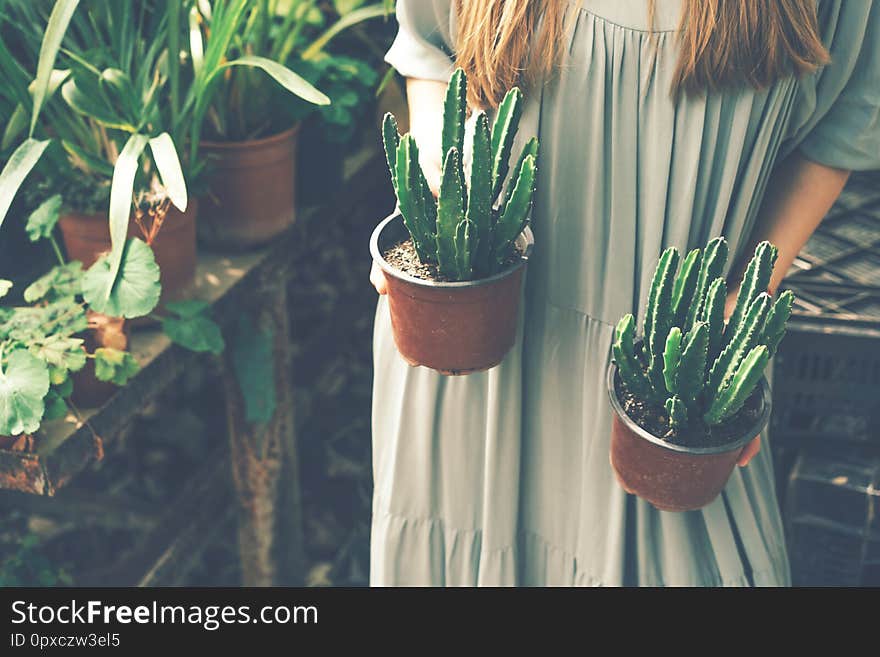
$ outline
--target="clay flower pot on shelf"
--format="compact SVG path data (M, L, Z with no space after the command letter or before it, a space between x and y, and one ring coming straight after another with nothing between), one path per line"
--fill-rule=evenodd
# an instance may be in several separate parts
M84 347L88 353L94 353L97 348L110 348L126 352L129 346L131 322L121 318L111 317L90 311L88 315L89 329L78 336L84 340ZM73 385L72 401L79 407L92 408L100 407L114 395L120 387L111 382L99 380L95 373L95 360L89 359L81 370L71 374Z
M208 246L229 250L243 250L264 245L290 227L294 223L296 200L295 195L296 161L300 123L285 131L262 139L233 142L202 141L199 146L208 163L207 179L208 189L201 200L202 212L199 223L199 239Z
M160 280L162 287L161 303L184 298L194 280L196 268L196 220L199 205L195 199L190 199L186 212L182 214L176 207L171 206L152 245L156 260L160 268ZM106 213L83 213L66 212L60 217L59 222L68 259L81 261L87 270L100 256L111 249L109 226ZM128 237L143 237L136 223L133 219L129 224Z
M407 232L400 214L394 214L379 224L372 234L370 245L372 257L385 274L388 287L388 300L395 342L401 354L409 364L425 366L445 374L465 374L488 369L500 363L515 342L523 277L534 242L531 230L527 227L517 240L520 258L504 270L488 278L459 282L438 282L417 278L394 268L383 255L388 249L406 238Z
M692 249L683 260L679 271L679 252L671 247L662 253L652 279L643 326L644 339L635 340L635 316L627 313L615 327L612 349L613 361L607 372L607 388L613 412L609 459L621 487L665 511L686 511L700 509L715 500L724 487L747 444L766 427L771 411L770 389L763 372L782 340L794 298L790 291L773 301L767 291L778 250L768 242L759 243L738 288L735 308L725 324L727 284L723 276L729 251L724 238L715 238L703 249Z
M523 147L514 168L510 168L510 157L522 110L522 93L516 86L506 94L491 125L487 113L475 112L471 146L472 160L466 175L464 159L467 77L461 68L452 74L445 100L442 139L443 164L438 199L434 198L420 164L418 147L411 133L401 136L394 115L386 114L382 128L384 149L398 203L398 210L379 224L371 235L370 248L374 262L385 274L394 340L403 358L412 365L422 365L448 375L468 374L498 366L515 342L524 272L535 241L528 225L534 197L538 154L538 140L532 137ZM506 174L512 174L505 190Z
M644 499L660 510L676 512L699 509L713 502L724 487L737 462L744 447L763 431L769 420L771 409L770 387L764 377L753 394L752 404L758 406L757 418L737 436L723 445L708 447L698 447L675 444L653 434L640 426L624 412L619 395L620 380L614 363L608 369L607 383L609 396L614 413L611 434L611 463L618 481L625 490Z

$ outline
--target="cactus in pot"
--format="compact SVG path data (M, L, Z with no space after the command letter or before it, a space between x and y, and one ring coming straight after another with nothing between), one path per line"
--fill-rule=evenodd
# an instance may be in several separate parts
M509 264L516 251L516 240L527 224L534 197L538 143L534 137L526 143L518 159L506 192L502 195L508 174L512 147L522 112L522 91L512 88L501 103L491 126L487 115L480 111L474 118L475 127L471 144L472 158L469 175L466 181L463 157L465 138L467 80L464 72L458 68L452 76L446 93L442 138L442 168L439 198L435 200L419 164L419 150L412 135L399 136L395 119L390 113L385 116L382 130L385 152L403 220L421 263L435 265L442 276L451 281L470 281L493 275Z
M700 423L709 428L718 426L736 416L755 389L783 336L794 298L790 290L783 293L773 302L767 291L777 255L776 247L767 242L759 243L744 275L730 320L725 327L723 315L727 289L721 274L726 264L728 248L724 238L716 238L701 252L698 248L690 253L676 276L679 254L674 248L667 249L661 257L652 280L644 324L644 338L640 345L635 343L635 321L632 314L625 315L616 326L612 350L620 378L627 391L648 404L664 409L671 429L681 431Z

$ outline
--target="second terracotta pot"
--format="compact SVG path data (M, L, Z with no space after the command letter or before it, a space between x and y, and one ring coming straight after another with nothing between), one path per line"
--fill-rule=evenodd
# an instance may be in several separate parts
M185 214L172 206L152 246L161 274L162 295L161 302L173 300L185 297L194 280L196 268L196 220L199 205L195 199L190 199ZM67 255L70 260L80 260L87 269L104 253L109 252L111 245L107 213L83 213L67 212L60 217L59 222ZM133 220L129 222L128 236L144 239L140 230Z
M288 130L263 139L234 142L201 141L201 148L208 161L208 190L202 199L202 212L199 224L199 239L209 246L230 250L243 250L264 245L291 226L295 219L295 202L296 156L300 123Z
M610 460L619 483L628 492L644 499L660 510L678 512L700 509L715 500L726 484L744 447L765 428L770 416L771 408L770 390L766 378L762 378L753 395L759 395L761 405L756 421L736 439L724 445L711 447L689 447L668 442L642 428L626 414L619 400L618 391L620 383L616 365L612 363L607 372L607 386L614 414L612 422Z
M508 269L485 279L463 282L435 282L413 277L393 268L382 256L387 249L408 237L401 215L395 214L382 221L373 233L370 244L372 257L384 271L388 287L388 300L394 337L399 352L409 364L425 366L448 375L460 375L488 369L500 363L516 341L517 319L524 272L534 242L531 230L527 227L519 239L522 257Z

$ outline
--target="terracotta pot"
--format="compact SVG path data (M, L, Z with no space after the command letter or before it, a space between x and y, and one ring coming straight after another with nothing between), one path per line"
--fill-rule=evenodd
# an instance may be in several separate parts
M627 491L644 499L660 510L680 512L699 509L714 501L724 487L744 447L765 428L771 414L771 394L766 378L762 378L753 395L760 395L761 403L760 411L754 424L740 436L724 445L711 447L689 447L671 443L651 434L633 421L625 412L619 400L617 390L620 383L616 365L612 363L608 369L607 380L608 393L615 413L612 422L610 460L620 485Z
M208 245L231 250L240 250L257 247L268 242L291 226L295 219L296 155L300 123L288 130L263 139L234 142L201 141L202 152L208 159L208 190L202 199L202 213L199 224L199 238Z
M449 375L459 375L485 370L499 364L515 342L523 276L534 241L529 227L518 239L523 255L519 261L507 269L488 278L465 282L433 282L410 276L393 268L382 255L387 249L408 236L400 214L396 213L382 221L373 232L370 243L371 255L385 273L388 287L388 300L395 343L403 358L411 365L422 365Z
M6 436L0 435L0 450L5 450L23 452L32 452L34 449L34 437L30 434L23 434L16 436Z
M194 280L196 268L196 217L198 213L198 201L190 198L186 212L182 213L172 206L152 246L161 272L162 302L183 298ZM81 261L86 268L91 266L100 255L110 250L111 245L107 213L95 213L85 214L69 212L61 216L59 222L68 259ZM134 221L130 221L128 236L143 238L140 230Z
M84 346L89 353L93 353L96 348L103 347L109 347L121 350L127 350L129 342L131 322L125 320L121 318L113 318L95 313L90 313L90 322L94 327L79 335L84 341ZM95 364L93 359L88 359L85 366L79 371L72 374L73 388L71 399L78 406L88 408L96 408L101 406L115 394L118 388L114 383L99 380L95 375Z

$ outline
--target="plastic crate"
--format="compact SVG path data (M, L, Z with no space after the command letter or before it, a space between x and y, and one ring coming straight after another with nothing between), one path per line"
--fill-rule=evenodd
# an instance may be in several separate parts
M781 446L798 445L809 439L880 443L880 273L880 171L854 177L793 265L782 285L795 293L796 299L787 334L774 361L774 412L771 422L771 434Z
M798 458L789 478L785 508L786 528L794 584L805 586L880 586L880 455L857 450L843 458L836 458L828 451L804 450Z

